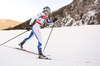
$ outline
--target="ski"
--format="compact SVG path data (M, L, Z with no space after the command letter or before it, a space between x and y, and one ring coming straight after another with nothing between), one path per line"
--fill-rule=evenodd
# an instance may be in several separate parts
M40 56L42 56L37 53L33 52L32 52L28 50L15 47L5 46L6 47L18 50L26 52L32 54ZM45 58L37 58L40 59L50 60L52 59L47 57Z
M25 49L17 48L13 48L15 49L27 52L28 53L35 54L36 55L40 55L34 52L29 51ZM45 59L50 60L52 59L47 57L45 58L37 58L40 59Z
M20 51L25 51L25 52L37 55L40 55L34 52L29 51L25 49L15 48L12 49L22 50Z

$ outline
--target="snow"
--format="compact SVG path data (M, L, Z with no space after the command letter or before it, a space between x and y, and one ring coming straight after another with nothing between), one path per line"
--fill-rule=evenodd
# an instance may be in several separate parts
M95 14L96 12L97 14L96 10L92 10L94 11L89 11L87 15L90 16L94 16Z
M97 4L98 2L98 0L95 0L94 3Z
M90 11L85 14L84 14L82 18L84 18L85 25L87 25L89 21L90 20L90 24L92 22L95 22L95 24L99 22L98 21L93 19L93 17L97 17L94 15L97 13L96 10L91 10L93 11ZM91 21L90 19L91 18Z
M53 59L54 60L41 60L36 58L39 56L31 54L17 50L10 48L4 46L17 47L18 47L18 45L23 39L29 35L30 31L11 41L2 46L0 46L0 66L100 66L100 25L94 25L92 26L86 26L68 27L54 28L53 32L52 33L49 41L45 51L44 50L44 54ZM25 31L23 30L8 30L10 31L3 30L5 31L0 31L0 44L19 34ZM35 37L31 39L24 45L25 50L26 49L35 52L37 52L37 41ZM40 29L43 39L43 48L45 44L48 37L49 33L51 29L51 28Z
M80 0L81 3L83 0Z
M66 26L70 24L71 23L73 24L70 26L78 26L82 25L82 19L78 21L76 21L71 17L69 16L71 15L66 15L67 23L65 24ZM80 18L78 14L75 15L76 18ZM64 20L66 18L62 19ZM65 21L63 21L63 22L64 22Z

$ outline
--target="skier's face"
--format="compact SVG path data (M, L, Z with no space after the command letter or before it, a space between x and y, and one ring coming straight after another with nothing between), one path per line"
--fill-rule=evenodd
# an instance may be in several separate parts
M50 13L49 12L49 11L45 11L45 13L48 17Z

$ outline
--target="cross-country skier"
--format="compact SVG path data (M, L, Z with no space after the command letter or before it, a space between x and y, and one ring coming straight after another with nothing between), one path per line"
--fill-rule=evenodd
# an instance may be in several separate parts
M49 14L51 13L51 9L47 6L43 8L43 12L40 13L33 17L30 22L29 27L27 29L28 31L32 29L31 33L30 33L29 37L25 38L19 45L21 48L22 50L23 48L24 43L28 40L33 36L37 36L36 37L38 41L38 48L39 58L44 59L42 58L46 58L47 57L43 55L42 52L42 39L40 31L40 29L43 25L45 21L49 24L53 23L58 20L56 19L58 18L54 18L54 20L53 21L49 21L48 18ZM34 24L34 25L33 26L33 24Z

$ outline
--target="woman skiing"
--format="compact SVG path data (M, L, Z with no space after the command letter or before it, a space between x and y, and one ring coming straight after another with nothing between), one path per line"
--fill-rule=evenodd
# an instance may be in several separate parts
M49 24L53 23L58 20L56 19L58 18L54 18L54 20L53 21L49 21L48 18L49 14L51 13L51 9L50 8L46 6L46 7L43 8L43 12L40 13L33 17L30 22L29 27L27 29L28 31L32 29L31 33L30 33L29 37L25 38L19 45L21 48L22 50L23 48L24 43L28 40L33 36L37 36L36 37L38 41L38 49L39 57L40 59L47 58L47 57L42 54L42 39L40 31L39 32L40 29L43 25L45 21Z

